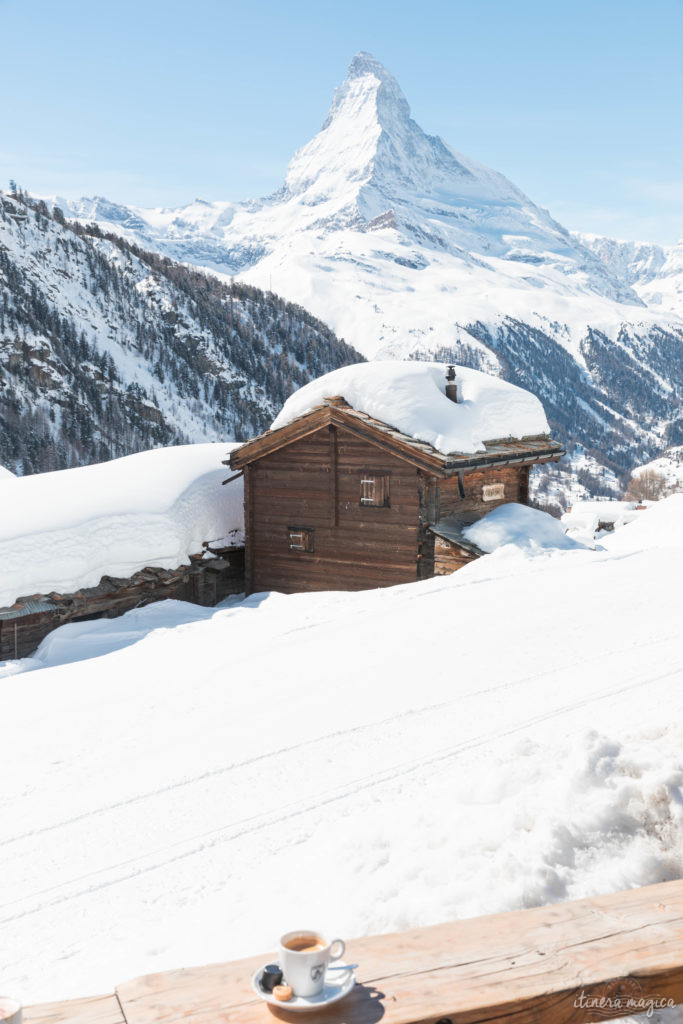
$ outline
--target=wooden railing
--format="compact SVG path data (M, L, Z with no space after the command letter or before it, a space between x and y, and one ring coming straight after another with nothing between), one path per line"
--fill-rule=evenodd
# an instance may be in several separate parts
M283 1009L276 1014L283 1021L306 1021L310 1024L497 1024L579 1024L646 1012L651 1005L683 1002L683 880L593 898L349 941L345 959L358 964L356 986L342 1002L302 1018ZM275 958L272 953L236 962L159 973L125 983L113 995L31 1007L25 1011L25 1024L225 1024L275 1024L272 1010L254 996L249 983L257 967Z

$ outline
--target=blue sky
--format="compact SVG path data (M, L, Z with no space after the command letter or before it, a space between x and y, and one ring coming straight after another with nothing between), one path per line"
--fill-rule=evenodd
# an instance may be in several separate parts
M683 0L543 0L412 0L350 0L336 3L205 0L0 0L0 187L11 177L33 192L71 196L99 194L138 205L179 205L194 198L236 199L267 194L281 184L290 155L320 128L333 94L356 50L369 50L397 76L420 126L472 157L502 172L569 228L670 243L683 236Z

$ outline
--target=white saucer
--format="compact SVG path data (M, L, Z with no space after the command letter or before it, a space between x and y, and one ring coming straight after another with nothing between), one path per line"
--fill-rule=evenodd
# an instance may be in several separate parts
M270 1005L286 1011L299 1012L309 1012L332 1004L344 998L355 985L354 970L341 962L336 962L334 968L327 968L324 987L321 993L312 997L306 997L294 996L291 1000L284 1002L278 1000L261 986L261 978L264 968L259 968L252 977L252 987L255 993Z

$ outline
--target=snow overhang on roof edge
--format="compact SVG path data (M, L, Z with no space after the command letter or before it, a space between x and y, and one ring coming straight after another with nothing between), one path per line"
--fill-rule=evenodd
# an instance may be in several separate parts
M321 414L327 412L331 423L338 417L338 422L350 424L355 420L390 443L394 442L403 449L414 453L416 464L425 459L434 464L434 468L446 473L487 465L521 464L542 461L555 461L565 455L566 451L560 443L552 440L549 435L536 435L517 438L497 439L485 442L485 451L472 454L442 453L426 442L418 440L335 399L331 399L275 430L269 430L237 447L223 464L236 469L298 439L301 427L311 418L322 419ZM250 458L239 457L245 455L252 446L257 446ZM317 426L312 428L312 432L326 425L322 422ZM275 438L282 438L282 444Z

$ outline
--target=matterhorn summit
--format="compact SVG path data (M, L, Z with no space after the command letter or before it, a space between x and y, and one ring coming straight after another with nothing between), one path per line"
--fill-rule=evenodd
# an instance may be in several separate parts
M310 198L328 199L345 186L354 186L368 196L371 188L390 198L397 189L434 191L458 180L462 183L474 178L472 172L437 138L426 135L410 116L410 108L395 78L371 55L361 52L351 62L346 80L337 90L328 116L320 132L294 156L287 173L286 187L289 194L307 193Z
M566 232L503 176L450 149L439 137L426 134L410 115L410 107L395 78L371 55L360 51L351 61L345 81L336 91L332 106L320 132L294 156L286 174L284 198L326 209L340 228L342 210L348 223L360 228L402 227L426 242L425 229L439 246L491 251L493 242L492 227L502 234L514 227L515 239L498 238L501 249L538 248L538 243L562 250L576 248ZM470 231L471 225L481 226L486 220L486 232Z
M242 203L196 201L180 209L141 210L122 207L101 198L70 203L66 212L81 219L102 221L118 232L179 258L269 287L308 306L369 355L431 350L438 327L440 347L455 343L464 324L500 314L528 316L532 311L551 320L565 320L568 297L588 297L590 309L573 309L573 318L586 325L599 307L601 317L610 316L601 300L643 306L635 291L607 270L603 261L500 174L451 149L442 139L428 134L411 118L409 104L392 74L374 56L360 51L352 60L320 131L294 155L287 170L284 186L268 198ZM439 298L412 310L417 283L422 296L435 292ZM320 274L336 277L332 296ZM394 302L401 293L399 317Z
M275 292L311 311L369 358L427 358L461 363L505 378L534 392L544 401L553 432L566 441L581 438L580 471L595 473L597 457L603 459L601 472L624 472L633 462L633 450L641 462L683 435L676 395L683 389L683 322L672 299L679 301L677 263L671 256L666 287L659 288L654 259L646 280L628 269L634 255L588 237L571 234L501 174L460 153L416 124L396 79L376 58L362 51L353 58L320 130L292 157L282 187L266 198L237 203L197 200L180 209L132 209L101 198L67 204L66 216L102 222L108 229L172 257Z

